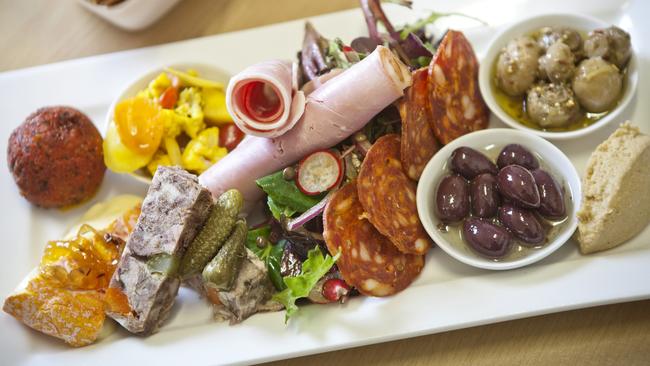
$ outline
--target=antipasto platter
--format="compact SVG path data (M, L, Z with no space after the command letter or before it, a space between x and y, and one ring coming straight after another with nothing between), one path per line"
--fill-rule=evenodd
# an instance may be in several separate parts
M214 364L253 363L345 348L571 309L650 298L650 235L647 200L650 110L640 102L647 94L650 53L642 37L650 31L641 16L649 11L643 2L512 3L492 9L484 2L415 2L411 8L362 0L358 9L272 26L0 74L5 122L0 128L6 172L1 178L6 260L0 285L5 311L0 316L2 353L9 364L114 364L128 356L130 362ZM70 184L55 186L62 176ZM432 11L457 15L432 16Z

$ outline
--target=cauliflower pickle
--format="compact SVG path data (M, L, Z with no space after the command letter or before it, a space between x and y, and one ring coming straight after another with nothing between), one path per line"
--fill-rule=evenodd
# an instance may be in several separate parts
M122 100L115 106L113 118L109 123L104 144L105 162L109 169L119 173L132 173L141 169L151 177L159 166L179 166L195 174L200 174L226 155L230 149L220 145L219 133L220 128L229 128L233 123L226 107L224 86L216 82L200 78L195 70L184 72L167 68L149 83L145 89L140 91L133 97Z

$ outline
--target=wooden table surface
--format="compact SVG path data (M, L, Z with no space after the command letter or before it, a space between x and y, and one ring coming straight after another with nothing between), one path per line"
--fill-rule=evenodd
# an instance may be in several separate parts
M376 365L520 365L650 365L650 300L559 313L472 328L288 360L273 364L304 365ZM125 32L106 23L83 9L72 0L0 0L0 44L3 54L0 58L0 71L20 68L80 57L158 44L242 29L356 7L356 0L185 0L170 13L148 29L135 33Z

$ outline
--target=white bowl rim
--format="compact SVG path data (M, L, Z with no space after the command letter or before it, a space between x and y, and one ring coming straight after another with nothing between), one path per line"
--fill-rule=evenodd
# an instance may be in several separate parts
M495 128L477 131L460 137L446 145L434 155L425 167L417 187L416 201L418 213L423 226L434 242L446 253L457 260L471 266L484 269L495 270L509 270L529 265L543 259L557 250L569 240L577 228L578 224L577 215L581 202L581 182L580 177L575 167L568 157L558 148L550 142L538 136L522 131L506 128ZM568 218L564 228L558 234L554 240L543 247L521 258L505 262L497 262L473 253L467 254L447 242L439 233L434 222L435 216L433 205L427 200L429 191L434 191L433 196L440 180L445 173L440 171L453 150L461 146L478 146L469 144L465 141L483 138L486 140L483 146L504 141L504 137L513 143L518 143L525 146L532 142L539 144L552 151L552 156L542 155L547 164L555 168L559 164L555 159L561 159L563 164L570 167L569 171L563 171L565 186L571 193L572 208L571 212L567 212Z
M226 78L230 78L229 74L222 69L215 65L206 63L190 61L178 61L168 63L154 68L130 80L121 90L117 96L112 102L106 115L103 130L104 137L113 118L113 112L117 103L132 95L131 90L136 85L144 83L148 84L154 78L166 68L183 69L196 69L200 72L203 70L211 70L211 73L218 74ZM142 183L151 184L152 178L136 172L126 173L115 173L118 174L125 174ZM223 86L225 91L226 85Z
M482 95L491 112L500 120L511 127L532 133L547 139L560 140L571 139L584 136L595 131L617 119L632 101L637 91L638 77L638 64L636 55L637 51L632 43L632 54L627 66L625 89L617 106L611 111L593 124L577 130L561 132L543 131L527 127L517 121L503 110L494 99L490 85L491 69L498 51L507 42L506 37L511 38L515 36L525 34L525 30L512 34L514 30L524 26L528 23L539 22L547 19L554 20L566 20L566 24L570 25L572 20L577 20L594 24L594 28L606 27L612 25L602 20L588 15L566 12L568 13L548 13L535 15L510 24L501 30L490 40L484 57L479 67L479 87Z

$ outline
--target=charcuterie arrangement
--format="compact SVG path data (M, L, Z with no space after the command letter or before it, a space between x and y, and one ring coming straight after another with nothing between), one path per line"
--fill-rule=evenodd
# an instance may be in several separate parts
M434 36L428 26L445 13L395 28L377 0L361 0L369 35L347 40L325 38L309 21L305 24L303 44L295 60L266 60L244 68L223 85L191 69L164 68L143 90L114 104L103 136L82 112L66 106L43 107L32 114L10 135L7 164L21 194L34 205L46 208L70 207L91 200L107 170L151 177L146 197L117 196L92 207L74 230L48 242L38 265L4 302L3 310L30 327L78 348L96 342L108 317L133 334L148 336L166 325L181 285L195 290L212 309L215 320L236 324L259 312L285 311L285 323L300 315L300 305L342 303L355 296L397 296L419 278L431 254L442 255L427 231L417 201L423 173L436 154L452 141L489 127L490 111L479 86L479 61L470 42L461 31L451 29ZM457 147L438 169L445 172L433 185L435 199L428 203L441 223L436 229L446 238L494 262L525 255L545 246L576 208L562 171L553 171L536 151L515 141L503 141L502 146ZM538 128L581 128L617 107L631 50L629 34L617 27L594 30L587 36L567 27L547 27L510 41L493 61L492 88L503 109L516 112L522 123L535 123ZM583 254L616 247L640 232L650 219L650 138L629 122L622 125L593 152L583 181L577 240Z

